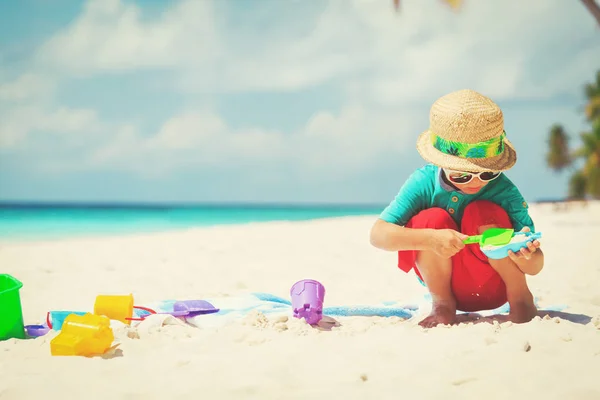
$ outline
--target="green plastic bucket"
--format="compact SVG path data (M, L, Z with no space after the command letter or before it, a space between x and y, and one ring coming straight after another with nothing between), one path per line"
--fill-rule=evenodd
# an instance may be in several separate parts
M12 338L25 339L24 323L19 291L23 285L20 281L7 274L0 274L0 341Z

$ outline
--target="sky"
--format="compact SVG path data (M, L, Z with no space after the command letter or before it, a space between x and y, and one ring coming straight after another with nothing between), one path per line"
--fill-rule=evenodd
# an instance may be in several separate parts
M430 105L441 95L468 87L493 99L503 110L507 135L518 151L518 163L507 173L529 201L566 196L568 175L551 172L545 165L548 130L556 122L562 123L578 145L578 132L587 128L582 112L584 83L591 81L600 65L600 29L581 3L561 0L497 1L466 0L458 11L437 0L403 0L400 11L395 13L392 0L245 0L87 0L0 0L0 201L138 202L389 203L411 172L425 164L414 147L418 135L428 128Z

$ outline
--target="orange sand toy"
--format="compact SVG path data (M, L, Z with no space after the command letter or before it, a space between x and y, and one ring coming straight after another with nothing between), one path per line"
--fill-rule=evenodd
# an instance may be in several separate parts
M62 331L50 342L51 354L55 356L70 356L74 355L85 356L90 356L104 354L111 347L114 337L109 318L105 316L88 313L82 316L74 314L67 316L62 327Z

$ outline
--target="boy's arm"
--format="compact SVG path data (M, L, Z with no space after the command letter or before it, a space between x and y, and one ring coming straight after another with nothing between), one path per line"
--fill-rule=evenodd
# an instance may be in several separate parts
M373 246L382 249L391 251L410 250L421 250L430 248L430 231L425 229L413 229L404 227L411 218L419 212L427 208L427 199L431 197L430 191L432 190L430 177L417 169L405 182L394 199L382 212L372 228L370 234L370 241Z
M525 275L536 275L542 270L544 262L544 256L543 252L540 248L540 243L537 239L528 243L526 249L522 249L516 253L509 251L509 257ZM528 227L521 230L524 231L529 231Z
M513 185L512 187L508 189L508 193L501 205L508 215L515 231L520 231L525 227L529 228L532 232L535 232L535 225L529 213L529 205L524 198L516 186Z
M378 219L374 224L370 233L370 242L373 246L383 250L391 251L414 250L428 250L431 246L431 229L412 229L401 226Z

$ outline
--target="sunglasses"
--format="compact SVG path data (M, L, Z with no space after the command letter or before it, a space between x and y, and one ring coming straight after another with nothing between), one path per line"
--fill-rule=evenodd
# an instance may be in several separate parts
M480 180L485 182L494 180L502 173L498 172L494 172L488 171L476 173L470 172L466 172L450 170L444 170L446 176L452 183L459 184L466 184L473 180L474 177L478 177Z

